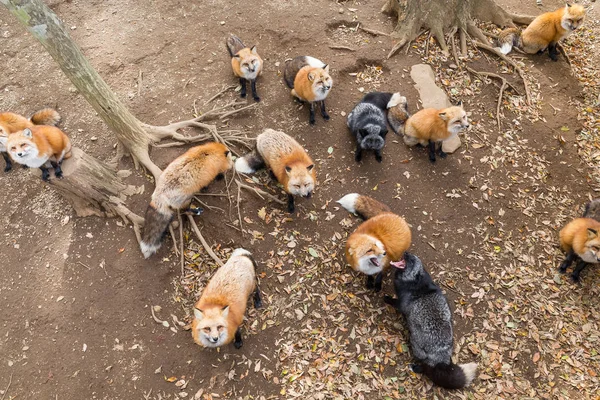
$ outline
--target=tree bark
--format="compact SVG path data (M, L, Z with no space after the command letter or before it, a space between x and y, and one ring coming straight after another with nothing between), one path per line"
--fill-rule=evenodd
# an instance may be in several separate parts
M129 151L137 164L137 160L157 178L162 171L150 160L148 150L149 146L153 141L144 128L143 124L134 116L128 110L90 64L73 40L55 13L40 0L0 0L9 10L49 52L65 74L100 116L116 135L119 143Z

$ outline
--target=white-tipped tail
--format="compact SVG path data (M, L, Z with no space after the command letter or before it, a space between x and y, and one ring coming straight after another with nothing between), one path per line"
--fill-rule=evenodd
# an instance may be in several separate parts
M305 60L309 66L316 68L323 68L326 64L320 60L310 56L305 56Z
M477 363L469 363L467 364L460 364L459 366L462 370L465 376L465 386L468 386L474 380L476 373L477 367Z
M499 49L500 52L505 55L510 53L512 49L513 46L512 43L503 43Z
M255 170L251 168L247 160L243 157L240 157L236 159L235 164L235 168L237 172L249 174L255 172Z
M142 241L140 244L140 248L142 253L143 254L145 259L149 258L152 255L157 252L157 251L160 247L160 243L158 246L151 245L146 243L147 242Z
M238 248L234 250L231 256L231 257L240 256L251 256L251 253L247 250L242 248Z
M338 203L349 212L354 213L356 212L356 202L358 198L360 195L357 193L351 193L344 196L336 202Z
M406 103L407 101L406 97L400 95L400 93L394 93L392 97L388 103L386 108L388 109L400 104Z

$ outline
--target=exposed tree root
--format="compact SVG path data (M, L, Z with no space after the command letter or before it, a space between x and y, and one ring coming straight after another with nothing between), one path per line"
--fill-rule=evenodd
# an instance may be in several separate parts
M207 252L213 259L218 265L223 266L224 264L219 258L213 251L212 249L205 240L200 231L195 221L191 215L188 215L188 220L189 220L193 230L200 241Z
M257 195L262 199L264 200L264 196L277 203L281 205L286 205L287 203L272 195L258 188L253 187L245 184L241 182L238 180L236 180L236 184L237 184L239 188L243 188L253 192Z

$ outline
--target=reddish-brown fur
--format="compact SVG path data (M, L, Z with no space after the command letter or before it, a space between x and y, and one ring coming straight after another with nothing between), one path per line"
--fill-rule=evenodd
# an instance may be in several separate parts
M17 114L9 112L0 113L0 134L8 135L34 126L35 125L56 125L60 119L60 115L54 110L50 108L46 108L37 112L29 119Z
M419 139L422 143L425 141L441 141L451 136L453 132L450 129L449 123L456 119L461 111L464 112L461 107L452 107L444 109L439 109L429 108L421 110L413 115L406 121L405 130L405 135ZM441 113L446 113L444 117L440 116Z
M281 154L279 157L265 158L265 161L277 179L288 193L290 193L289 186L289 181L294 179L294 173L300 173L303 175L307 173L310 175L316 183L316 166L307 172L306 168L314 163L303 148L301 147L288 154ZM289 175L286 171L286 166L292 168L291 175Z
M49 158L54 156L54 160L58 162L71 157L71 144L67 135L61 129L51 126L43 126L34 125L29 128L33 135L31 139L25 137L22 131L9 135L8 141L6 146L9 152L18 151L19 147L24 143L35 146L38 150L40 158L44 156ZM61 157L64 150L64 157Z
M569 7L563 7L557 10L539 15L521 34L521 42L523 50L527 53L534 54L544 49L553 43L557 43L569 33L562 25L563 17L570 18L576 18L581 20L575 25L579 26L582 21L585 14L585 10L580 4L574 4ZM568 8L568 15L565 14Z
M563 251L567 253L572 250L578 255L581 256L593 246L600 247L600 237L596 234L595 236L587 230L592 229L600 233L600 222L590 218L577 218L567 224L559 233L560 241L560 245Z
M294 80L294 87L292 90L292 95L309 102L315 101L317 94L314 89L314 83L329 78L329 74L322 68L313 67L308 64L299 70Z
M231 57L231 63L233 71L235 75L241 78L246 78L245 74L241 71L241 65L246 58L250 59L255 58L260 61L260 67L257 75L261 75L263 62L261 57L256 53L252 53L251 48L245 48L236 53L236 57Z

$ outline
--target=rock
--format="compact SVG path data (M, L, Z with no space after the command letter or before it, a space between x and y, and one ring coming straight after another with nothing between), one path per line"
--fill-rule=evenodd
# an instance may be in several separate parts
M457 135L452 135L447 139L442 142L442 150L447 153L452 153L456 151L461 145L461 140L459 136Z

